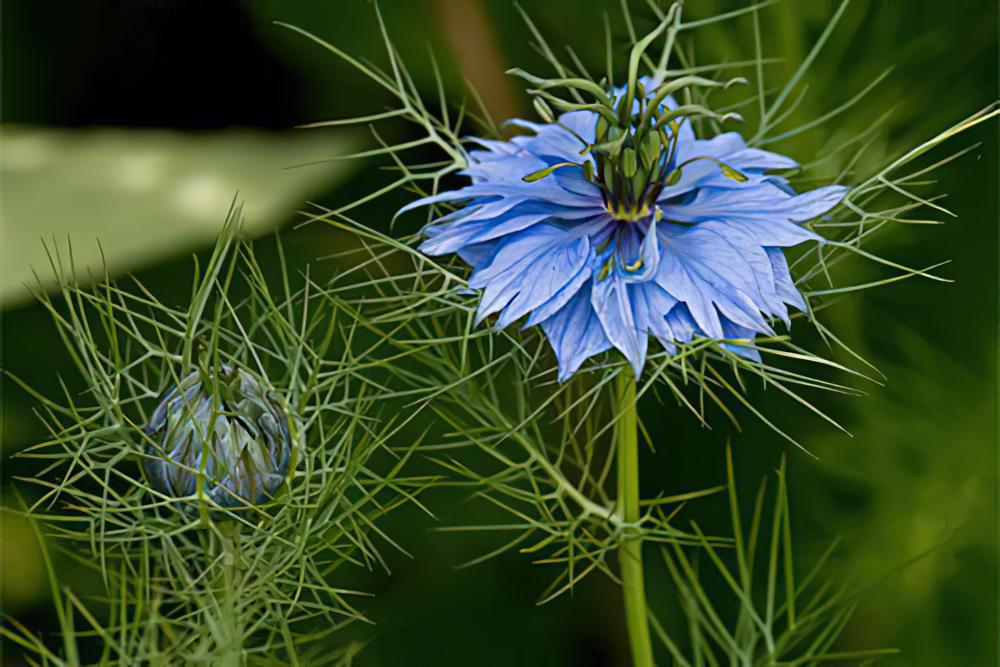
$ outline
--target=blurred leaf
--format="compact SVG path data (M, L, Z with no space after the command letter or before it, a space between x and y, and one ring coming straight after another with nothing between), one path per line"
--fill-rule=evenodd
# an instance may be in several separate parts
M101 271L101 249L112 273L121 273L213 242L236 194L244 204L247 231L254 236L285 223L306 200L347 175L354 162L324 162L294 169L288 167L350 152L353 135L332 131L268 132L244 128L200 133L155 129L63 129L9 126L4 128L3 198L2 304L6 307L30 298L24 285L34 285L33 268L48 288L53 286L42 240L72 241L77 272Z
M6 612L12 613L33 602L45 594L45 574L36 539L28 521L21 516L5 511L1 509L3 529L0 533L0 570L3 574L2 581L3 598Z

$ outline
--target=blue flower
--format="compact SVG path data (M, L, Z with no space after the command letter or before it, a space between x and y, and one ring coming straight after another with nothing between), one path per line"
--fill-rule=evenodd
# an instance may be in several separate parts
M194 371L168 393L154 412L145 430L151 441L144 467L151 484L161 492L174 497L194 496L199 475L204 475L203 488L206 496L220 507L234 507L263 502L271 497L284 480L289 466L291 443L287 418L259 381L246 371L226 366L215 381L209 371Z
M748 340L747 344L726 346L737 354L759 361L759 352L750 344L757 334L773 335L774 318L789 324L788 306L804 310L805 304L792 279L782 248L823 239L802 225L838 205L847 189L832 185L796 195L785 179L769 172L798 166L785 156L747 146L741 135L731 131L706 140L695 137L688 112L668 96L655 99L657 82L642 79L628 119L616 124L614 114L584 110L569 111L550 123L510 122L533 133L506 141L478 139L463 173L472 184L415 201L400 211L442 202L460 207L426 225L420 250L429 255L457 254L473 268L468 286L482 291L476 322L496 313L498 329L525 318L524 326L541 326L558 359L560 381L571 377L588 358L616 347L640 376L651 335L668 351L695 338ZM616 90L607 106L621 110L622 90Z

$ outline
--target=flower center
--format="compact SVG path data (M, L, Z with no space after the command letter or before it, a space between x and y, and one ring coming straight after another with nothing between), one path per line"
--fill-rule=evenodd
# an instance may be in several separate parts
M614 124L602 115L597 121L595 144L590 148L594 161L594 172L591 179L601 190L606 209L618 220L634 221L648 217L654 211L659 195L667 185L679 179L680 172L673 168L677 150L678 123L658 112L647 113L645 95L638 98L638 112ZM618 112L623 111L619 103Z
M545 120L560 125L583 143L582 162L559 162L522 178L527 182L537 181L564 167L580 167L587 180L600 188L606 210L617 220L632 222L644 219L655 213L658 200L665 189L680 182L685 166L700 160L716 162L725 177L741 182L748 180L744 174L712 157L700 156L677 163L681 125L695 117L707 116L722 121L728 119L696 105L669 108L667 97L693 81L705 81L695 76L660 84L648 92L642 81L633 81L621 92L609 91L587 81L561 80L550 85L565 85L569 81L595 95L598 101L592 104L559 104L565 110L587 110L596 112L595 137L592 144L555 118L543 98L561 101L542 90L533 92L543 96L535 99L536 108ZM522 73L526 77L543 83L547 82Z
M618 220L629 222L646 218L655 211L657 202L664 189L679 182L687 165L697 161L714 161L726 177L741 182L747 180L745 175L714 158L703 156L677 163L679 137L681 125L690 120L685 116L694 110L683 108L671 109L663 102L674 87L670 85L662 85L647 93L642 82L636 84L635 95L624 94L610 100L615 113L599 115L595 130L595 143L588 148L596 163L592 175L584 165L585 174L601 188L607 210Z

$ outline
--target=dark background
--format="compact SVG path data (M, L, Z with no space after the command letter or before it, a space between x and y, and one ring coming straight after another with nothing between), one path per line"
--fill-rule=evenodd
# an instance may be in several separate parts
M820 458L814 461L748 417L734 444L743 497L787 453L800 563L838 534L845 539L836 568L871 581L923 553L924 557L877 586L844 633L845 647L896 646L904 651L884 665L995 665L997 614L996 354L997 260L996 125L990 124L953 140L935 158L982 141L981 147L937 173L956 218L943 227L906 226L880 238L874 249L911 266L953 260L943 271L955 284L912 280L851 296L827 312L826 323L887 374L886 387L860 383L868 398L815 397L855 435L847 438L797 407L762 391L754 399ZM371 5L360 0L321 2L148 0L65 3L7 0L3 5L3 118L6 133L17 129L174 128L205 139L232 125L263 128L280 142L300 123L378 111L386 101L376 88L329 54L271 22L280 19L315 32L349 52L384 62ZM403 512L385 528L415 556L391 555L392 576L359 576L365 587L379 593L368 608L380 629L362 664L613 665L625 651L618 593L612 583L595 576L569 596L542 607L533 605L550 575L514 552L465 571L452 568L496 544L485 538L438 534L425 516ZM848 10L832 42L807 78L811 91L795 117L811 119L846 99L890 64L897 68L883 84L846 115L780 148L803 161L867 127L891 105L897 111L865 160L873 163L930 137L996 98L996 4L982 0L857 1ZM387 23L418 81L429 93L433 82L424 44L431 42L456 98L462 75L474 80L498 118L527 107L525 99L500 73L508 65L540 70L526 31L508 0L383 1ZM661 447L642 462L645 493L689 490L721 481L726 427L705 432L686 413L649 404L645 418ZM46 392L57 393L59 373L73 385L73 371L41 308L5 295L3 366ZM383 181L374 162L332 175L261 225L280 229L297 265L336 250L342 237L322 227L291 228L306 197L331 205L349 201ZM45 583L29 531L16 521L6 519L3 534L4 611L35 627L51 629ZM766 55L785 57L767 71L778 83L802 60L836 5L788 0L762 12ZM523 2L553 44L571 43L588 64L602 61L600 0ZM7 383L2 394L5 503L11 480L26 464L6 459L43 435L27 396ZM190 251L208 247L208 238L163 246L142 262L121 261L169 300L185 298L175 276L188 272ZM703 62L750 58L754 54L749 21L743 20L698 42ZM451 492L438 492L430 500L442 524L489 520L490 511ZM101 235L100 218L70 199L74 240ZM404 194L360 210L359 219L383 228ZM11 215L5 190L4 228L47 232L46 221ZM886 277L878 268L860 263L841 274L845 284ZM44 179L25 197L68 198L61 180ZM158 200L153 194L125 233L141 236ZM688 2L692 16L744 4L720 1ZM706 501L691 513L709 517L723 508ZM663 593L662 573L652 573L651 598ZM5 264L18 251L4 243ZM821 343L806 336L802 343L818 350ZM350 141L369 141L361 130ZM642 23L649 15L635 2Z

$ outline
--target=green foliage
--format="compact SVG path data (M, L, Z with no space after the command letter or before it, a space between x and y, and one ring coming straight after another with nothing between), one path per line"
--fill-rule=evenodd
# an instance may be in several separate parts
M760 484L748 527L744 523L742 507L737 496L731 453L727 451L728 492L733 534L730 550L720 549L705 538L697 523L692 522L692 530L701 537L700 549L691 555L678 545L660 549L686 622L687 636L673 636L654 618L650 618L656 632L677 666L685 667L722 664L812 666L835 663L870 664L880 657L898 652L892 649L836 650L841 634L868 590L864 587L852 588L829 577L824 570L837 544L836 540L798 581L796 577L785 464L776 471L776 485L770 517L765 512L767 479ZM722 594L707 583L722 580Z
M308 283L297 287L283 266L277 290L264 275L249 243L240 239L239 209L233 212L207 265L195 264L190 304L181 309L164 304L137 281L126 287L106 278L93 288L81 288L73 278L72 260L51 249L54 269L61 283L61 304L42 291L38 292L89 390L80 397L67 391L59 402L35 393L50 438L20 453L43 466L29 482L39 493L24 510L41 535L93 571L101 584L93 599L108 609L107 621L99 623L73 591L60 589L47 556L46 560L65 646L60 657L21 625L3 632L46 662L147 664L324 664L337 662L339 654L330 651L327 636L363 616L351 600L364 593L338 586L336 572L342 566L370 569L383 565L378 545L395 544L376 527L380 518L416 496L429 480L401 474L413 445L389 457L385 448L404 420L384 417L356 374L363 361L351 357L340 316L328 300L315 300ZM198 489L189 497L169 497L149 484L140 469L144 459L156 455L143 428L160 396L199 364L253 368L288 414L294 449L291 473L274 499L250 508L221 508L206 496L200 467ZM83 628L72 618L76 612L86 620ZM14 379L31 393L29 383Z

